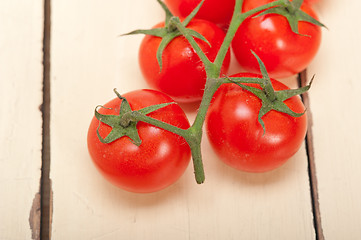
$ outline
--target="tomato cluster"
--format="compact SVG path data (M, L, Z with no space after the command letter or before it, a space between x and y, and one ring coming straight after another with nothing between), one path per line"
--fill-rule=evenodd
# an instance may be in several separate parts
M166 22L159 23L151 30L139 30L132 32L150 34L144 37L139 50L139 65L145 79L154 90L137 90L117 97L95 111L95 116L91 122L88 133L88 148L94 164L110 182L128 191L144 193L158 191L172 184L180 178L188 166L191 157L196 158L201 156L198 150L204 122L210 143L221 160L230 166L242 171L255 172L265 172L279 167L295 154L303 142L307 129L307 117L300 97L291 95L280 100L281 92L291 93L288 87L275 79L288 77L298 73L307 67L317 52L321 39L321 32L316 15L311 5L317 1L294 1L302 11L301 18L294 22L270 8L264 9L247 17L234 32L234 38L226 47L223 60L219 66L206 64L206 60L215 64L226 35L227 28L232 29L230 23L236 0L206 0L198 12L192 10L202 1L198 0L166 0L163 6L167 14ZM198 114L204 114L195 121L201 119L199 123L190 125L184 112L176 102L201 102ZM260 6L274 2L276 0L244 0L240 13L245 13ZM230 62L231 48L240 66L240 73L226 77ZM209 74L214 66L218 75L214 80ZM176 22L168 9L182 19ZM219 85L209 85L210 80L218 81ZM246 78L250 83L236 82ZM188 15L196 14L194 19L188 19ZM290 12L298 10L293 8L284 10Z
M311 63L319 48L321 40L321 27L303 20L298 23L299 34L293 32L286 18L278 14L267 14L256 18L257 13L245 19L239 28L232 42L232 49L241 71L259 73L259 66L251 51L255 52L262 60L265 65L270 76L276 78L286 78L301 72ZM206 74L198 57L185 38L175 39L168 45L163 54L163 58L166 65L160 73L155 55L160 43L159 37L147 36L143 41L139 51L140 67L148 83L154 88L166 93L179 102L193 102L201 99L206 78ZM218 1L214 0L206 0L196 16L204 21L195 20L188 26L203 35L208 40L209 45L203 41L198 42L211 61L213 61L225 35L218 26L227 26L232 16L235 0ZM182 17L186 17L202 0L165 0L169 8ZM242 11L245 12L275 0L244 0ZM312 17L318 19L310 4L316 1L309 0L302 4L301 9ZM230 60L228 55L223 64L222 73L227 73Z

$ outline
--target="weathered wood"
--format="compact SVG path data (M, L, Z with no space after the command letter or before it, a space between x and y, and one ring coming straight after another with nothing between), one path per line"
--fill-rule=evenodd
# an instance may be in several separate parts
M0 204L0 239L40 239L40 192L41 164L42 134L42 116L41 112L43 71L42 61L43 35L43 1L0 1L0 8L0 126Z
M361 39L361 33L356 23L359 23L359 10L361 6L360 1L349 1L345 2L334 0L323 0L318 6L321 20L327 25L328 29L323 31L323 39L320 51L316 58L308 70L309 75L315 74L315 80L309 95L313 118L313 133L314 155L317 173L319 201L323 232L326 240L341 239L361 239L361 190L360 186L361 176L361 143L360 139L361 133L360 117L361 99L360 91L361 87L360 61L361 49L360 45Z
M86 144L87 129L93 114L94 107L107 101L114 97L112 90L115 86L120 93L147 87L138 69L137 56L141 36L118 37L118 35L139 28L147 28L163 20L164 15L155 1L64 1L52 2L51 87L51 177L54 193L52 235L53 239L315 239L307 166L307 156L304 147L284 166L278 170L264 174L245 174L232 169L219 162L204 136L203 148L206 174L206 183L198 186L194 180L191 165L184 176L174 185L162 192L146 195L139 195L126 192L114 187L102 178L93 165L88 154ZM187 112L190 118L194 118L194 113ZM295 85L297 80L293 78L291 82Z

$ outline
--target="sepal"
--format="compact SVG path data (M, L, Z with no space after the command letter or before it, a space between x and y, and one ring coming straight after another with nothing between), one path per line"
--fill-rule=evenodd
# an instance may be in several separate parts
M311 80L310 84L304 87L297 89L289 89L285 90L275 91L272 85L271 81L264 64L258 56L252 51L252 53L256 58L258 62L262 76L263 84L258 84L263 88L261 89L240 83L235 83L243 89L249 91L255 95L261 100L262 104L258 116L258 120L262 127L265 134L266 130L265 125L262 119L263 116L272 110L273 110L287 114L293 117L300 117L306 112L297 113L290 109L284 102L284 101L293 97L294 96L299 95L309 90L313 81L314 77Z
M122 100L120 107L119 115L110 115L102 114L97 111L99 107L105 108L102 106L97 106L95 109L95 116L99 121L99 125L96 131L100 142L107 144L111 143L120 138L126 136L130 138L135 145L140 146L141 142L137 127L137 123L140 121L136 119L137 114L146 115L171 104L175 104L175 102L166 103L149 106L141 109L133 111L131 108L129 103L126 98L122 97L114 88L114 91L118 97ZM112 128L111 132L105 137L101 137L99 130L102 122Z
M286 0L285 4L274 7L266 10L260 13L253 17L258 17L263 16L267 14L276 14L284 16L287 20L293 32L300 35L298 27L298 22L303 21L308 22L321 27L326 27L326 26L305 12L301 10L301 6L303 2L303 0L295 0L291 2L292 1Z
M175 24L172 23L175 21L180 21L178 17L174 16L163 1L157 0L165 12L166 14L165 23L165 27L161 28L147 29L141 29L135 30L125 34L123 34L120 36L139 34L144 34L158 37L162 38L161 42L158 48L156 55L160 70L161 73L162 69L163 64L162 59L163 52L167 45L175 38L182 35L182 34L177 28ZM189 23L194 17L198 12L204 1L202 0L197 6L181 23L185 27L188 34L195 38L197 38L205 42L209 45L211 44L208 41L204 36L197 32L193 30L186 28Z

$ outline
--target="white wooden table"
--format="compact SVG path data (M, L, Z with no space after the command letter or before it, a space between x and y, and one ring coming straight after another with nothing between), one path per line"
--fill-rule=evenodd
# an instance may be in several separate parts
M183 177L174 185L158 193L143 195L129 193L112 186L102 178L93 165L87 152L86 141L87 129L93 114L94 107L114 97L112 90L115 86L121 93L147 87L138 68L137 59L138 46L142 36L118 37L118 35L139 28L147 28L162 20L164 16L156 1L140 0L133 1L67 0L58 1L44 0L10 1L0 0L0 235L0 240L28 239L110 239L321 239L334 240L343 239L354 240L361 239L361 113L361 62L361 31L354 23L359 22L358 13L361 3L356 1L323 0L316 8L322 21L327 25L329 30L323 30L323 42L318 55L307 70L308 76L317 75L308 96L311 124L307 142L289 162L278 170L264 174L245 174L229 168L219 162L204 137L203 146L207 181L202 185L196 185L191 164ZM295 78L285 80L294 87L297 82ZM195 113L187 111L191 120Z

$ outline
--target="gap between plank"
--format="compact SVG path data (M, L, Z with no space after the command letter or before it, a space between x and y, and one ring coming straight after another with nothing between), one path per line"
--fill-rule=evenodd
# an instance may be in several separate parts
M308 120L308 129L305 141L306 145L306 150L308 158L308 171L310 184L310 188L312 204L312 208L314 219L314 223L316 238L316 240L324 240L323 229L322 229L320 209L319 205L318 188L316 170L314 152L313 142L312 125L313 127L312 114L310 108L310 102L308 92L302 94L301 97L307 110ZM307 69L303 71L298 75L298 85L302 87L308 85L307 73ZM312 91L312 86L311 89Z
M50 16L51 12L51 0L44 0L44 15L43 50L43 103L41 108L42 112L43 122L42 157L41 189L41 216L40 235L40 239L46 240L51 239L52 208L52 190L50 176L50 40L51 20Z

